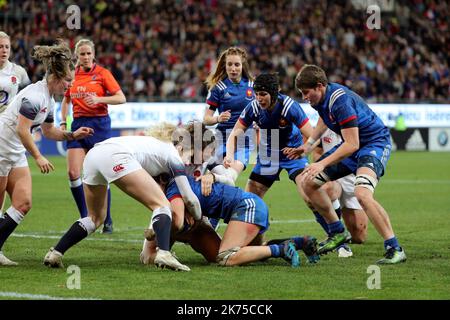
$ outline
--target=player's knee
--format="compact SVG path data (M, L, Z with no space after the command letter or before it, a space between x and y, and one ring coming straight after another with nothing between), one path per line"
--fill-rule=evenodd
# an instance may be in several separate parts
M355 191L355 196L360 204L363 208L365 210L367 210L368 205L373 201L373 192L372 192L366 188L362 187L356 187L354 193Z
M16 204L14 203L13 202L13 207L17 210L23 214L21 215L25 215L31 210L32 204L32 203L31 199L25 199Z
M240 247L233 247L233 248L220 252L219 253L216 258L216 261L219 265L224 266L230 266L234 265L232 262L232 258L240 249Z
M75 181L79 180L81 175L81 171L78 169L73 168L69 168L68 171L68 176L70 180L71 181Z
M358 244L362 244L366 241L367 237L367 225L361 225L359 226L358 226L353 230L350 231L352 239L352 243Z

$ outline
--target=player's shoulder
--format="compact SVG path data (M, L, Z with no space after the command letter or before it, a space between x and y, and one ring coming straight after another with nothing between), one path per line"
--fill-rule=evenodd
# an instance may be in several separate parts
M333 106L345 103L350 96L349 94L350 90L350 89L342 85L335 83L330 83L329 86L329 92L328 107L330 111L333 107Z
M227 82L227 78L220 80L213 86L211 90L220 91L218 92L224 91L226 90L228 86Z
M281 104L282 109L281 114L283 117L287 117L290 114L299 110L296 108L292 108L293 106L298 105L299 105L297 101L291 97L290 96L279 93L278 96L279 103Z

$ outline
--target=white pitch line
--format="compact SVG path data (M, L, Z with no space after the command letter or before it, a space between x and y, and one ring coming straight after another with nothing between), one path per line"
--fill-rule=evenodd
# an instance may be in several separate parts
M0 292L0 297L15 298L23 299L42 300L101 300L97 298L90 298L60 297L55 297L46 295L36 294L21 293L15 292Z
M66 232L61 230L60 235L50 235L43 233L14 233L11 235L12 237L25 238L48 239L60 239L62 235ZM83 240L92 241L115 242L140 243L142 243L143 239L132 239L112 238L108 238L88 237ZM307 220L278 220L270 221L270 224L287 224L302 223L306 223L315 222L315 220L309 219ZM122 231L128 231L132 229L143 230L142 227L132 227L130 228L122 229ZM120 231L120 229L115 229L116 231ZM222 222L220 226L224 225ZM53 230L52 233L56 233Z

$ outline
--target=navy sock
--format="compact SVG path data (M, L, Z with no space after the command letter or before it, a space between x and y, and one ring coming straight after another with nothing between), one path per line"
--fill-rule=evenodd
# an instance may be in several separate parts
M209 218L209 221L214 229L216 229L219 223L219 219L215 218Z
M75 187L71 187L71 191L79 212L81 218L83 218L87 217L87 209L84 196L83 186L82 184Z
M321 216L319 212L315 211L313 211L314 214L316 218L316 221L320 224L323 229L327 234L329 236L330 236L329 231L328 225L324 218Z
M88 236L88 233L78 220L71 227L63 236L54 248L61 253L64 254L68 249L76 244Z
M328 224L328 228L329 234L334 235L334 234L343 232L345 229L341 221L340 220L333 223Z
M294 241L296 249L297 250L301 250L303 247L303 245L305 241L305 237L304 237L298 236L300 237L296 237L290 238Z
M112 224L111 211L111 192L110 188L108 188L107 199L107 214L105 219L104 224Z
M336 209L335 210L335 211L339 219L340 220L341 220L342 212L341 208L340 207Z
M166 250L166 251L170 250L170 241L171 223L171 219L168 215L164 214L159 214L153 218L152 225L154 232L155 230L157 244L160 249L162 250Z
M3 246L3 245L18 225L6 212L0 220L0 252Z
M271 251L271 256L274 257L280 257L284 255L284 244L271 244L273 245L269 245L269 247Z
M400 250L400 246L396 237L394 235L394 237L384 241L384 246L386 251L387 250L391 248L394 248L399 251Z

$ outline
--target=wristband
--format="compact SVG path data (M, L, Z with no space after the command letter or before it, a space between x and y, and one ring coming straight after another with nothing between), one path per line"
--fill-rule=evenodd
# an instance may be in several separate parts
M311 146L315 144L314 143L317 141L315 140L311 137L309 137L306 142L308 144Z

